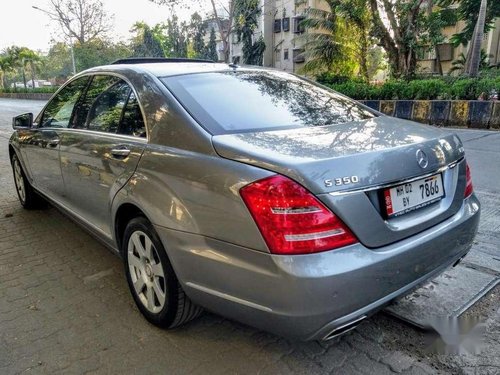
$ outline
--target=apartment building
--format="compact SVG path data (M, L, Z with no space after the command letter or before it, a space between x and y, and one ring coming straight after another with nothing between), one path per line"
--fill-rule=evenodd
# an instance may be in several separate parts
M302 47L304 43L303 38L304 30L300 23L304 18L307 7L316 7L321 6L321 0L261 0L261 15L259 20L259 24L254 33L254 41L263 36L266 47L263 58L263 65L267 67L273 67L290 72L295 72L301 68L305 63L304 50ZM242 44L238 43L236 35L232 35L230 50L230 57L232 62L239 63L243 62Z
M462 53L467 56L468 46L461 46L454 47L450 42L451 37L455 34L461 32L465 26L465 21L460 21L446 26L442 29L442 33L445 39L443 43L437 46L442 68L444 74L448 73L452 67L452 62L458 58ZM496 18L494 28L484 35L482 44L482 48L487 54L489 58L489 65L496 65L500 64L500 18ZM437 73L438 69L435 50L425 51L419 58L419 71L427 73Z

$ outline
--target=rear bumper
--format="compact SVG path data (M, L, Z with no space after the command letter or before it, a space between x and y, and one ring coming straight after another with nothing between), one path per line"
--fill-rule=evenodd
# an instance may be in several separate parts
M295 256L279 256L252 250L201 236L174 231L161 227L156 228L166 247L176 273L186 292L193 301L212 311L231 318L280 335L306 340L323 339L335 329L373 313L394 299L405 294L428 279L436 276L466 254L470 248L479 224L480 205L476 197L472 196L465 200L459 212L442 223L404 240L373 250L357 244L337 250L315 254Z

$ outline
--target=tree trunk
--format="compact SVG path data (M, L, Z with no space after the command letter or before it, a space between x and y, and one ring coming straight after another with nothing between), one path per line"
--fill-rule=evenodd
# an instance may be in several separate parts
M481 3L478 18L473 36L470 47L470 58L468 58L466 62L465 73L471 77L475 77L478 75L480 66L481 58L481 46L483 38L484 32L485 21L487 6L487 0L481 0Z
M26 78L25 65L24 60L22 63L22 74L24 86L25 91L27 91L27 82Z
M441 61L439 49L437 44L434 46L435 50L435 54L436 58L435 63L435 68L437 68L437 71L439 75L443 76L443 73Z
M360 48L360 73L364 80L367 82L369 81L367 58L368 50L368 42L367 38L368 38L366 31L362 28L362 36Z
M34 73L35 75L34 69L34 65L33 60L30 60L31 77L32 85L33 90L35 88Z
M228 38L230 34L223 29L223 24L221 20L218 15L216 7L215 0L211 0L211 2L214 14L215 20L217 24L219 31L219 35L220 35L223 46L224 61L228 63L229 57L229 42ZM231 23L231 14L229 14L229 23ZM229 6L232 7L232 2L231 0ZM230 28L231 26L232 25L227 26Z
M378 38L381 46L386 51L392 77L399 78L403 72L404 62L404 56L402 63L401 58L402 53L392 38L390 33L386 27L380 17L380 14L378 8L377 0L369 0L372 13L373 27L372 31L374 36Z
M438 45L437 45L434 41L433 46L435 52L435 56L436 56L433 69L433 73L437 70L438 74L442 76L443 74L442 66L440 56ZM434 1L432 0L428 0L427 5L427 15L429 18L431 17L434 5Z

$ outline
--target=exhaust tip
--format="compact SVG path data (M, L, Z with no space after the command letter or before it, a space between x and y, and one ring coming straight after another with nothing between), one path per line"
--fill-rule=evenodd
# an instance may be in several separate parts
M360 317L336 328L326 335L323 339L323 341L327 341L342 335L356 328L362 321L366 319L366 315L364 315Z

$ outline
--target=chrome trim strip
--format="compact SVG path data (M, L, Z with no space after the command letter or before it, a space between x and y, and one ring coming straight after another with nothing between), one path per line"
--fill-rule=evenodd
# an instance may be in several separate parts
M114 133L110 133L93 130L84 129L80 128L52 128L46 127L48 128L40 128L43 129L47 129L60 131L63 133L68 133L87 134L98 137L105 138L116 138L117 140L121 139L143 144L148 144L148 139L143 137L139 137L128 135Z
M411 182L437 174L456 167L460 162L464 160L464 156L462 158L438 169L424 175L421 175L410 178L384 184L374 185L366 187L327 193L332 196L338 196L352 194L361 192L365 192L387 188L396 186L405 183Z

